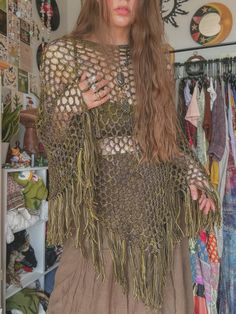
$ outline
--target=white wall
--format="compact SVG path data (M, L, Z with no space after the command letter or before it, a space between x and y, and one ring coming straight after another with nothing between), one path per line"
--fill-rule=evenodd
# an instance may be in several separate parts
M183 4L183 9L189 12L189 15L179 16L176 19L179 25L178 29L170 25L166 24L166 33L168 41L173 48L178 49L199 46L192 38L190 32L190 26L191 20L196 11L202 6L208 3L213 2L220 2L225 5L231 10L233 17L234 22L231 33L228 38L226 38L225 42L231 42L236 41L236 0L206 1L208 0L189 0L189 2ZM222 48L213 48L209 49L199 50L198 53L199 54L206 58L212 58L223 57L229 55L236 55L236 45ZM194 53L192 51L187 53L180 53L176 54L176 61L184 61Z
M68 0L66 1L67 7L67 31L68 33L72 31L76 24L77 19L79 15L81 4L81 0Z

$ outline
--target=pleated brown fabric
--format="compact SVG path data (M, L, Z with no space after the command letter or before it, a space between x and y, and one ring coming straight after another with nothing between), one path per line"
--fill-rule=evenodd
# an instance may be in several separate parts
M157 313L148 308L141 302L134 299L132 295L125 295L122 291L120 285L115 282L115 278L113 270L111 257L108 249L104 249L104 254L106 273L106 279L103 281L96 275L90 258L86 259L83 257L80 250L75 248L71 240L67 240L59 267L56 276L55 288L51 296L47 314L155 314ZM162 311L158 314L193 314L193 299L191 274L188 251L188 240L184 239L175 249L173 268L168 277L165 292L165 297Z

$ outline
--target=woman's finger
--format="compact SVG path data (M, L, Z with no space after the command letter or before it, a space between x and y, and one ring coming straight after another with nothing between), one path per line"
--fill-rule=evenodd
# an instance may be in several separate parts
M199 201L200 205L205 198L206 197L204 193L201 193L201 194Z
M111 89L109 87L105 87L104 89L99 91L98 94L100 98L101 99L110 93Z
M110 98L110 94L108 94L108 95L104 97L100 100L96 101L93 103L91 108L94 108L99 106L103 104L109 100Z
M79 86L80 90L83 92L89 89L90 85L89 86L89 82L87 78L87 72L83 72L83 73L80 79Z
M101 80L97 83L95 84L96 88L96 91L98 91L102 88L106 86L109 82L110 81L106 80L103 79Z
M211 199L209 199L211 203L211 209L214 213L216 210L216 209L214 201Z
M200 205L199 203L200 207L199 205L200 210L203 210L205 207L207 203L208 199L206 197L202 202Z
M211 203L209 199L207 199L206 202L206 204L203 210L204 214L206 214L206 216L209 212L211 208Z
M193 200L197 200L198 198L198 191L195 185L191 185L189 186L190 190L191 196Z

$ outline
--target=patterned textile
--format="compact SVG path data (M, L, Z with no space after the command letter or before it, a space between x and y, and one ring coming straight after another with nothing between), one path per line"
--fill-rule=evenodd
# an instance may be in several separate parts
M201 297L205 299L207 310L208 308L208 314L217 314L217 295L219 275L219 262L216 257L213 262L213 257L218 256L217 250L216 239L214 233L209 235L205 232L203 230L200 234L198 239L194 243L193 240L190 244L191 250L190 249L192 275L193 283L195 287L194 291L196 297L199 296L198 293L200 287L203 287L204 290ZM197 312L197 310L195 307L195 314L202 314L201 312ZM201 299L201 304L203 301ZM198 306L198 303L195 304Z
M228 162L226 182L226 187L224 200L223 205L223 250L221 264L220 281L218 303L219 301L219 314L231 314L236 313L236 169L234 163L234 159L231 148ZM234 91L235 102L236 104L236 95ZM231 120L231 125L233 124Z
M15 209L20 208L25 206L24 203L24 197L22 193L22 189L20 185L16 183L12 177L12 176L9 175L8 177L7 184L7 196L8 194L7 201L7 210Z

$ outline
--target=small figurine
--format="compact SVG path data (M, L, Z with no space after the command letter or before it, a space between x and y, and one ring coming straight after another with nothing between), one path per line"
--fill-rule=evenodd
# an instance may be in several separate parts
M19 141L18 143L17 141L15 147L11 148L11 156L10 161L12 166L17 166L21 167L23 166L25 167L29 167L31 163L31 159L29 155L25 152L23 151L22 153L19 145Z

